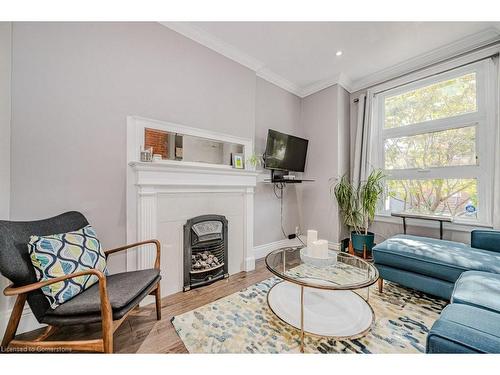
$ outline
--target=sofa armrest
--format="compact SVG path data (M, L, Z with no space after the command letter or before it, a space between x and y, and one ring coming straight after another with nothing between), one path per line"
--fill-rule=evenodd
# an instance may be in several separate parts
M496 252L500 252L500 231L490 230L473 230L471 233L471 247L487 250Z

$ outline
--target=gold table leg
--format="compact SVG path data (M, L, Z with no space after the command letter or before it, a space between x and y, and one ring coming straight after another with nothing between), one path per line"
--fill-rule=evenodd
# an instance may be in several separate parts
M301 330L301 344L300 349L301 353L304 353L304 286L301 286Z

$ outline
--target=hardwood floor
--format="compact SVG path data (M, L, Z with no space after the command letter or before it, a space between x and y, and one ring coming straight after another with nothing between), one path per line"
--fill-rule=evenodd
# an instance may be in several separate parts
M162 320L157 322L154 303L134 310L127 319L115 333L114 338L114 353L187 353L185 346L176 333L171 321L174 316L184 313L231 294L272 276L266 268L263 260L257 260L255 271L247 272L241 272L232 276L227 279L216 282L208 286L186 292L180 292L169 296L162 299ZM100 337L101 333L100 323L83 326L63 328L51 337L50 340L64 340L87 339ZM42 331L38 330L19 335L23 339L34 337Z

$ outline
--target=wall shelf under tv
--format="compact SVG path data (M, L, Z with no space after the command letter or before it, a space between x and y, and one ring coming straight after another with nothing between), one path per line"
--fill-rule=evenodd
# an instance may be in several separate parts
M268 179L264 179L264 183L289 183L291 184L296 183L309 182L313 182L316 180L312 179L274 179L276 180Z

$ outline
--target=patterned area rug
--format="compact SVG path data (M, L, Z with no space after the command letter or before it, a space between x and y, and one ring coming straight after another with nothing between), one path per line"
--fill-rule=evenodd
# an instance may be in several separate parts
M174 317L172 321L177 332L190 353L299 353L299 331L278 319L269 308L266 301L267 292L280 279L273 277L243 290L184 314ZM358 339L339 341L307 335L305 339L305 353L425 353L425 342L428 331L446 304L446 302L385 281L383 294L379 294L374 284L370 291L370 303L375 313L375 322L370 332L365 336Z

